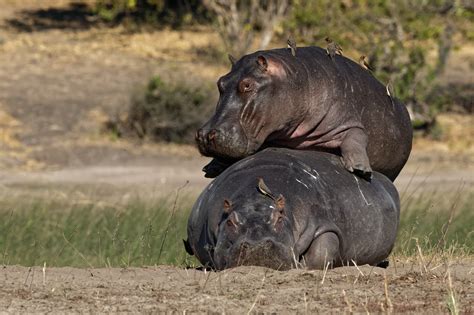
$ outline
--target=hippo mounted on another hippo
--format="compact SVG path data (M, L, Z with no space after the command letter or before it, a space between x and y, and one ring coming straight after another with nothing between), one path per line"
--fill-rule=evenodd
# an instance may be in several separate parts
M289 269L300 264L311 269L320 269L351 264L365 264L378 265L386 259L394 244L398 228L400 207L398 194L392 182L384 176L375 172L370 183L345 170L338 156L323 152L314 152L281 148L267 148L232 165L207 186L195 203L188 221L188 240L184 242L188 253L195 255L203 265L221 270L241 265L256 265L279 269Z
M288 49L277 49L257 52L243 57L232 65L231 72L220 78L217 83L220 95L215 114L196 134L196 140L201 154L216 158L205 169L208 177L214 177L232 162L250 155L265 147L273 146L306 150L327 151L341 155L345 168L369 177L372 169L385 175L394 181L409 157L412 143L412 129L408 112L402 103L388 95L385 87L368 71L349 59L339 55L330 58L324 49L317 47L301 47L297 51L294 57Z

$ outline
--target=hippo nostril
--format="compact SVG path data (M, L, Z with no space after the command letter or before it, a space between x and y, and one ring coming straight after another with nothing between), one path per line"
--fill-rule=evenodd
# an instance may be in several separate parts
M216 135L216 133L217 133L215 129L212 129L212 131L211 129L207 135L208 141L213 141L215 139Z
M240 246L240 250L245 252L246 251L250 248L250 244L247 242L243 242Z
M205 130L201 129L200 129L198 130L197 131L195 137L196 137L196 141L201 142L205 139Z

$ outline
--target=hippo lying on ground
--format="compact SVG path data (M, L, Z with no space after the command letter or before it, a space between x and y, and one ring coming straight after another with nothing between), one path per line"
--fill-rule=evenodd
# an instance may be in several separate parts
M341 155L345 168L370 177L372 169L385 175L394 181L409 157L412 143L412 129L408 112L402 103L388 95L385 87L368 71L346 57L338 55L331 58L324 49L317 47L301 47L294 57L289 49L277 49L257 52L243 57L232 66L231 72L220 78L217 83L220 95L215 114L196 134L196 140L201 154L217 158L204 169L207 177L215 177L228 165L237 160L250 155L263 147L270 146L333 152Z
M390 180L376 171L370 183L346 171L337 155L321 152L313 152L280 148L268 148L234 164L208 185L194 205L188 223L188 239L185 243L186 250L197 257L202 264L221 270L239 265L258 265L278 269L288 269L298 264L314 269L320 269L326 266L335 267L353 263L377 265L388 256L395 242L399 219L399 198L396 189Z

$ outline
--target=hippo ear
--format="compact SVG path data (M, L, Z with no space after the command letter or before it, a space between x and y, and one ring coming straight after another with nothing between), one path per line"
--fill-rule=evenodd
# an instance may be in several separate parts
M240 224L240 219L238 214L234 210L229 216L227 222L227 226L231 226L236 227Z
M224 199L224 211L227 215L228 214L232 211L232 206L231 202L227 199Z
M260 67L263 71L267 71L268 67L268 63L266 58L264 56L260 55L257 58L257 62Z
M275 231L279 231L281 229L282 225L281 226L282 223L285 219L287 217L285 212L283 208L278 207L277 209L273 209L271 216L271 221Z
M232 65L233 66L235 65L236 61L237 61L235 57L230 54L228 54L228 58Z
M259 55L257 58L257 65L258 63L260 69L266 73L270 75L282 78L286 77L286 72L281 62L273 58L267 58L263 55Z
M275 203L278 209L283 210L285 206L285 198L280 194L275 201Z

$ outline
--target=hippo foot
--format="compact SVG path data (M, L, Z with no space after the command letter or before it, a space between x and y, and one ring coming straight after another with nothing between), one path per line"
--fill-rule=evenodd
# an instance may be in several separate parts
M363 171L358 169L354 169L353 173L358 176L370 182L372 178L372 172L370 171Z
M352 128L347 131L344 139L341 144L340 148L341 150L342 162L345 168L351 172L365 179L371 180L372 171L366 149L368 140L367 134L361 129L357 128Z
M372 170L371 168L367 157L361 156L347 155L349 156L344 156L342 157L342 161L344 166L348 171L353 173L358 176L367 180L370 181L372 177Z
M230 164L216 159L212 159L210 163L203 167L202 171L205 173L205 177L208 178L214 178L221 174L222 172L230 166Z
M333 268L339 254L339 246L340 244L339 239L335 233L331 232L326 232L321 235L314 240L312 242L308 250L304 255L304 259L306 262L306 267L309 269L316 269L323 270L327 268Z
M389 265L389 261L387 260L383 260L385 261L382 261L375 265L377 266L377 267L386 269Z

